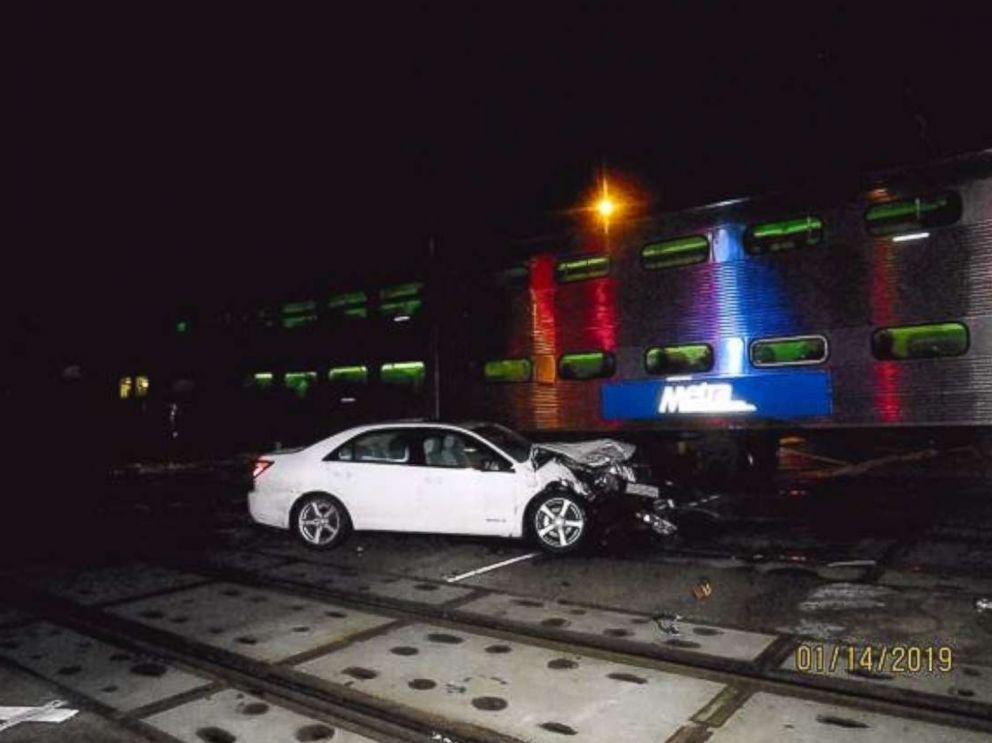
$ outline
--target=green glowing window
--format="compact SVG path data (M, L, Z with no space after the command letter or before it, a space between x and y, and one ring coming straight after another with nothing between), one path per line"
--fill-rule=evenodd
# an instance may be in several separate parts
M316 303L313 301L300 301L302 302L289 303L282 306L282 324L284 328L289 329L311 325L315 323L317 319Z
M559 283L569 283L608 276L610 269L609 256L597 255L566 259L558 262L555 271L556 278Z
M419 313L422 309L423 304L421 299L411 299L383 302L380 306L380 312L382 316L391 318L396 321L404 320L408 320Z
M749 226L745 232L744 239L745 250L752 254L760 254L777 252L816 245L821 242L823 235L823 221L814 215L787 220L761 223Z
M178 320L175 325L175 331L180 334L186 334L189 330L189 322L186 320Z
M489 382L527 382L531 380L532 374L532 362L528 359L510 359L489 361L485 363L483 371L485 380Z
M423 304L421 294L424 285L420 282L411 282L380 289L380 315L398 321L412 318L422 310Z
M879 360L898 360L947 357L963 355L969 348L969 333L965 324L954 322L934 324L894 327L879 329L873 333L871 342L873 355Z
M257 388L262 389L267 389L272 387L274 383L274 374L270 372L256 372L251 377L252 381Z
M285 372L283 383L285 387L293 390L299 397L303 398L307 396L317 378L316 372L310 371L301 371L297 372Z
M425 363L418 361L401 362L382 364L380 376L383 383L416 387L422 386L425 378Z
M825 362L828 356L828 347L826 339L822 336L802 336L800 337L760 339L752 342L750 348L750 355L751 363L757 367L818 364Z
M380 290L380 300L384 301L414 298L420 295L424 285L420 282L411 282L384 288Z
M330 383L338 384L357 385L365 385L368 381L368 368L364 365L333 367L328 370L327 378Z
M714 364L714 356L712 347L707 344L688 344L675 346L655 347L648 349L645 355L645 369L650 374L660 374L667 375L693 373L710 371Z
M940 227L952 224L960 219L962 208L960 196L953 192L945 192L936 195L888 202L875 205L869 208L865 215L868 232L875 236L882 236L915 230Z
M570 380L586 380L598 378L604 378L612 376L615 370L615 358L612 353L600 352L565 354L559 358L558 367L558 375L561 379Z
M328 302L328 309L334 314L351 318L367 318L368 314L367 303L367 294L363 291L354 291L333 295Z
M641 258L643 267L648 270L657 270L689 265L706 261L709 254L709 240L706 236L696 235L652 243L644 246L641 251Z

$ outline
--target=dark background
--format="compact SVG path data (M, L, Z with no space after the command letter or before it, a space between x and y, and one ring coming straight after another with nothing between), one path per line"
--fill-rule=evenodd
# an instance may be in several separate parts
M869 170L922 162L992 145L989 99L989 18L964 3L868 4L655 3L650 5L577 3L395 3L355 10L349 3L313 8L48 8L10 27L17 41L13 91L5 110L19 132L8 140L17 162L13 206L27 229L7 246L6 322L86 329L143 322L180 304L289 291L306 276L338 281L384 263L418 265L431 234L452 260L502 251L509 240L559 229L603 167L636 180L654 210L824 181L854 179Z

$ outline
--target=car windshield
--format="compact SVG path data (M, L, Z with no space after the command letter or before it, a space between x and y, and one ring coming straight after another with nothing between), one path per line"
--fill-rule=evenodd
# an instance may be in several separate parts
M532 445L530 441L518 433L500 425L489 423L469 424L467 428L488 441L519 462L525 462L529 457Z

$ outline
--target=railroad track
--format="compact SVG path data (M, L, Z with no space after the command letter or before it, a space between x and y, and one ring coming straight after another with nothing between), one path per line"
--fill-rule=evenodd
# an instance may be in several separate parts
M292 580L261 577L252 571L183 560L168 562L169 568L193 571L207 579L202 585L218 581L295 598L315 600L358 612L371 612L390 621L386 626L276 662L258 660L106 611L107 606L132 602L131 598L96 609L18 585L11 594L18 604L50 620L118 646L152 654L233 687L250 690L376 740L391 741L461 741L465 743L505 743L519 738L389 701L300 672L292 666L379 633L408 625L425 623L457 632L483 635L494 640L536 646L564 656L582 656L646 671L666 672L723 685L724 692L691 720L701 730L722 724L754 694L763 692L967 730L992 733L992 708L982 703L837 678L798 674L780 669L782 661L795 651L795 639L779 637L751 661L706 655L666 645L645 645L621 637L581 635L559 627L536 625L464 611L463 605L490 592L473 588L468 597L432 605L355 591L315 586ZM569 607L604 608L570 602Z

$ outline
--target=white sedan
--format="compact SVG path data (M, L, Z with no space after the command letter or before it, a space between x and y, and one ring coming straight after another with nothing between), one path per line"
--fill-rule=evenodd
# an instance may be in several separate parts
M571 552L586 542L592 514L599 512L597 497L603 495L567 456L536 445L511 430L492 423L451 424L396 422L350 428L303 449L266 454L255 463L253 489L249 495L250 516L260 524L292 530L306 546L326 549L340 543L351 530L400 531L532 538L545 550L558 553ZM638 485L639 500L652 497L651 486ZM613 491L623 491L620 479L610 474ZM631 475L629 466L618 470Z

